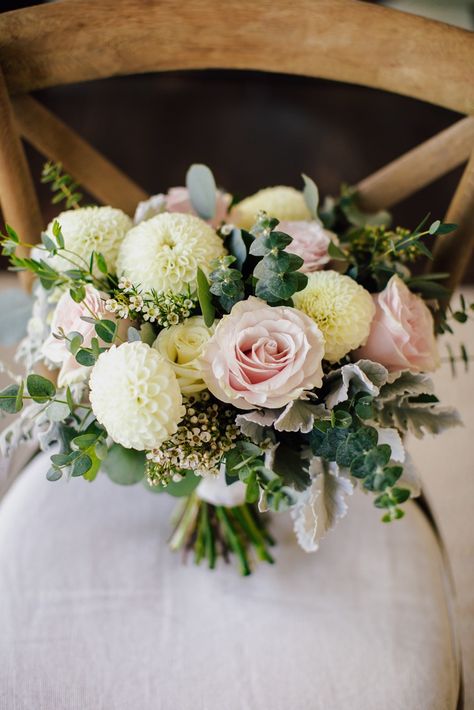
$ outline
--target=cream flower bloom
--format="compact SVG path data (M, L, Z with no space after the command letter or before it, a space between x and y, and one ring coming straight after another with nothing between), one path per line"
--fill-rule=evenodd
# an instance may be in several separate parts
M181 323L162 330L153 345L158 351L170 364L174 371L183 395L190 395L201 391L206 388L203 378L202 366L199 360L216 327L209 328L205 325L204 320L201 316L194 316Z
M302 311L315 321L324 335L325 341L325 353L324 358L330 362L336 362L349 352L365 343L369 335L371 323L375 313L375 308L371 295L351 278L333 271L319 271L308 275L308 285L301 291L296 293L292 296L295 307Z
M234 305L230 313L220 320L202 358L205 381L211 393L223 402L230 403L240 409L252 409L256 407L279 408L300 397L304 391L321 386L323 377L322 360L324 353L324 337L312 319L294 308L284 306L272 307L259 298L251 297Z
M88 263L92 252L96 251L102 253L106 261L109 271L114 272L120 244L133 225L132 221L123 211L107 206L101 207L91 206L62 212L56 219L60 224L66 248L76 253ZM60 269L69 269L73 268L70 262L58 255L50 259L51 266ZM49 236L53 238L53 221L48 226L46 231Z
M181 395L176 377L169 363L154 349L142 342L134 342L112 347L100 355L92 370L90 381L90 401L97 419L105 428L113 440L125 447L140 450L156 448L176 432L180 421L185 413Z
M226 254L222 240L210 226L197 217L189 214L163 213L142 222L129 231L120 248L117 265L117 271L120 276L125 276L144 290L170 291L181 293L195 289L198 266L208 274L211 261Z
M282 221L290 221L311 220L311 215L306 205L302 192L288 186L277 186L264 189L243 200L234 207L231 214L231 220L238 226L245 229L250 229L256 221L258 212L264 211L270 216Z

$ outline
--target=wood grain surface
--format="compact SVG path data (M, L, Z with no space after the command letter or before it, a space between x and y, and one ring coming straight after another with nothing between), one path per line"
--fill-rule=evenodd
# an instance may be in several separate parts
M183 3L176 0L63 0L0 15L0 60L10 92L19 93L50 86L118 75L167 70L201 68L238 68L298 74L365 85L410 96L468 114L474 112L474 44L471 33L434 21L355 0L226 0L188 0Z
M16 127L13 112L3 77L0 69L0 200L5 222L13 227L23 242L35 243L39 241L43 226L40 208L22 145ZM29 287L32 281L32 273L21 273L20 278L25 287ZM20 255L25 255L25 250L19 248L16 252Z

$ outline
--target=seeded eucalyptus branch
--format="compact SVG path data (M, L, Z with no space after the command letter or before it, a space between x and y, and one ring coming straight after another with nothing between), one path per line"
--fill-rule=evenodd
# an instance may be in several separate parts
M71 176L64 172L60 162L54 163L50 162L46 162L43 167L41 178L41 183L49 184L51 189L54 194L51 201L53 205L65 201L67 209L78 209L83 196L77 189L80 186L75 182Z

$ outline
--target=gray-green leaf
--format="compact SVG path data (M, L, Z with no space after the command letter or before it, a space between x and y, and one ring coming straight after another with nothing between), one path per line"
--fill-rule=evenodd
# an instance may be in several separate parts
M206 165L200 164L193 164L189 169L186 176L186 185L188 189L191 203L197 214L204 220L210 220L215 216L216 210L216 184L212 172Z

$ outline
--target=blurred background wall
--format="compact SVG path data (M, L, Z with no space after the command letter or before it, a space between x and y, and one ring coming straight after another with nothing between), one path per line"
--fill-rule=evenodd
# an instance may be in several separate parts
M200 71L135 76L96 81L38 92L37 97L148 191L152 194L182 183L187 168L191 162L204 162L212 168L219 184L238 196L249 194L264 186L278 184L301 185L301 171L311 175L318 184L322 194L337 194L342 182L352 184L460 118L455 113L407 98L364 88L305 78L263 74L256 72ZM395 221L413 228L430 209L434 218L443 216L461 174L459 168L395 208ZM386 0L385 5L474 29L474 0ZM45 225L57 212L46 186L38 185ZM44 158L27 146L34 180L38 184ZM38 3L3 0L0 5L3 12ZM474 282L474 268L471 264L466 279Z

